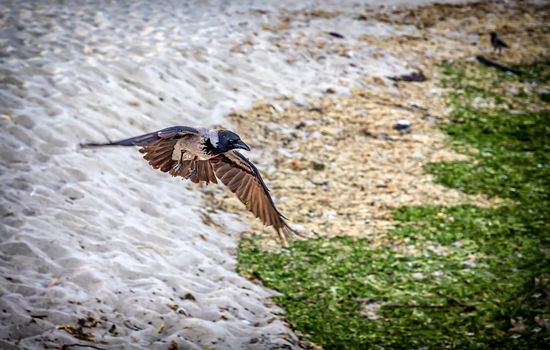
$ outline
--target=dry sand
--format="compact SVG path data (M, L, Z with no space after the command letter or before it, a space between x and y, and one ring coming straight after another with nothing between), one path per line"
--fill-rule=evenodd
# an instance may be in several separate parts
M444 137L434 128L434 122L445 115L433 83L404 89L390 83L383 76L401 74L457 53L448 50L453 41L472 40L481 44L484 31L458 27L440 28L407 20L407 10L377 9L341 1L267 4L258 0L246 3L136 2L131 4L96 2L0 2L0 138L0 218L0 348L59 348L65 344L90 344L103 349L243 349L300 348L301 344L279 314L284 312L268 300L275 293L236 274L234 257L237 240L243 232L256 232L256 221L222 188L200 188L148 168L135 149L84 151L75 146L82 141L114 139L177 124L199 126L223 125L236 131L255 148L250 157L259 164L283 212L303 231L314 234L373 234L390 225L387 208L403 204L472 202L491 205L489 198L467 196L435 186L420 167L430 160L457 158L445 148ZM435 37L452 29L442 48L436 45L431 52L410 52L419 33ZM394 119L413 120L413 133L400 136L390 129ZM397 141L385 141L372 138L383 131ZM340 97L320 99L328 90ZM313 162L324 165L322 172L312 168ZM247 111L253 101L267 101ZM271 243L275 237L270 231L263 230ZM412 40L400 50L403 37ZM429 111L411 106L412 101ZM343 39L327 34L336 31Z

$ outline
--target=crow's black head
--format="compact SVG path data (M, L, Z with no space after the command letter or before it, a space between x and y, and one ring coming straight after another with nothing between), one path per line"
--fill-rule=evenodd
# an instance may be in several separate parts
M490 32L490 35L492 39L495 39L497 37L497 33L495 32Z
M212 142L217 151L221 153L226 152L233 149L242 149L250 151L249 146L244 143L236 133L226 130L217 130L217 142Z

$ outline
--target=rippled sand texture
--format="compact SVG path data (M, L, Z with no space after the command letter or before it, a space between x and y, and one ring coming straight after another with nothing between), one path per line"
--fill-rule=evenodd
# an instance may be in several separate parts
M365 44L329 57L316 56L315 48L303 45L281 50L273 33L281 26L302 27L295 38L292 30L287 41L307 42L309 37L323 36L338 50L337 38L326 35L331 30L357 39L361 33L380 37L413 29L402 25L399 30L386 23L360 23L349 20L362 8L332 2L327 8L345 13L337 17L320 11L323 6L310 2L305 5L278 4L278 9L259 1L229 6L221 2L143 2L126 4L105 2L4 2L0 2L0 138L0 216L2 221L0 237L0 349L15 344L28 349L94 341L101 348L166 348L173 343L182 348L243 348L266 349L299 347L296 336L276 314L282 312L266 299L274 293L243 278L234 271L236 239L248 225L239 220L238 210L227 215L212 213L202 205L201 189L148 168L135 149L79 150L77 144L83 141L100 141L138 134L174 124L205 126L228 123L222 116L233 110L247 107L255 100L269 100L277 96L302 102L330 88L343 93L366 74L401 74L407 70L393 55ZM206 217L217 224L208 226L202 220ZM293 16L293 23L284 20L284 15Z

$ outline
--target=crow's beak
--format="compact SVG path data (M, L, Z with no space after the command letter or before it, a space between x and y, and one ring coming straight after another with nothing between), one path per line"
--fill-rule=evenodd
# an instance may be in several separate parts
M250 151L250 147L247 145L241 140L238 141L238 142L234 144L234 147L237 148L243 149L247 151Z

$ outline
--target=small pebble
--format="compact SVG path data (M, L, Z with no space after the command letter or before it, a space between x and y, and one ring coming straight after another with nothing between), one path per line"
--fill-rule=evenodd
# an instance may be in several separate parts
M411 122L405 119L402 119L395 122L392 128L402 133L409 132L411 131L411 126L412 126Z

